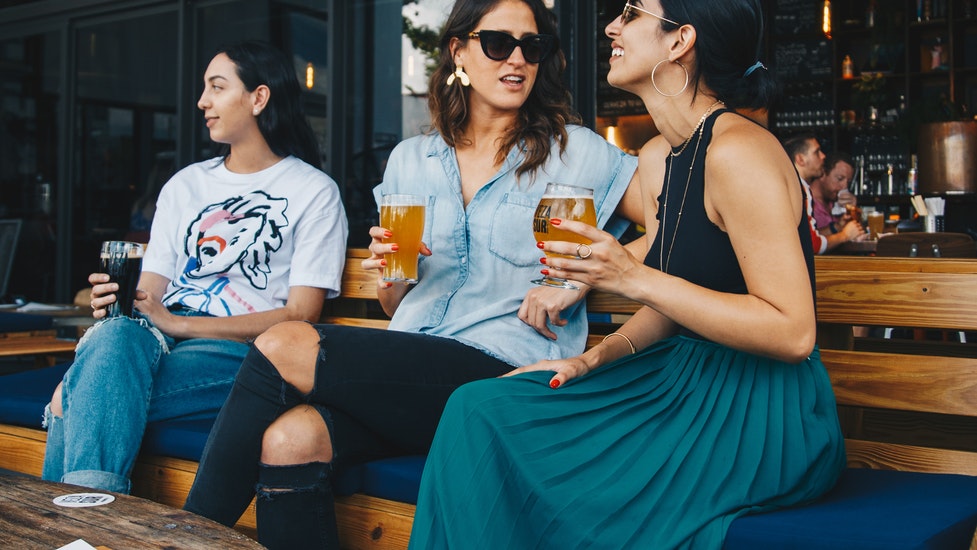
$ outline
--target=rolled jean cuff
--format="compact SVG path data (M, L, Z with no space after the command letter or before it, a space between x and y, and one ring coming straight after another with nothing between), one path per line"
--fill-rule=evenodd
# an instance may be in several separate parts
M128 478L114 473L95 470L79 470L71 472L65 474L62 479L62 483L77 485L102 490L120 493L129 494L131 489L131 484Z

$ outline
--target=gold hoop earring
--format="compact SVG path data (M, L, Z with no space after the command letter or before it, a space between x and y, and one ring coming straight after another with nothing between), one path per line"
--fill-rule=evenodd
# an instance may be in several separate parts
M455 71L448 77L446 81L446 85L450 87L457 79L463 87L470 86L470 80L469 76L465 72L462 65L459 63L457 66Z
M685 91L689 85L690 77L688 70L683 64L677 61L672 61L681 67L685 74L685 82L682 88L677 92L673 94L667 94L661 91L655 80L655 73L662 63L669 61L668 59L663 59L656 64L651 74L651 80L654 88L659 94L665 97L674 97L679 95Z

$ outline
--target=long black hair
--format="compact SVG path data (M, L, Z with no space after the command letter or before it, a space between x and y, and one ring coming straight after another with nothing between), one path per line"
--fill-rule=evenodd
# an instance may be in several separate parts
M559 143L561 153L565 150L567 139L566 124L579 122L579 117L572 108L570 95L561 77L567 62L557 42L552 52L540 62L536 80L529 96L520 109L515 127L509 129L495 159L501 162L512 147L523 143L526 158L517 170L517 175L533 172L548 159L553 138ZM458 38L463 42L470 40L468 36L485 14L495 8L502 0L457 0L445 24L440 40L440 55L438 65L431 75L429 86L429 108L435 128L449 145L454 146L463 139L463 131L469 115L467 89L456 83L451 86L446 84L447 77L456 70L450 48L451 38ZM521 0L532 10L539 33L558 37L555 15L547 9L541 0Z
M316 138L302 108L300 86L292 64L282 52L266 42L252 40L221 46L214 55L224 53L235 64L237 75L249 92L264 84L271 91L268 103L257 117L257 124L262 135L272 152L281 157L292 155L317 168L321 168L321 156ZM219 155L225 158L230 152L230 145L220 144Z
M697 37L695 47L697 63L691 79L692 83L697 86L701 81L731 108L748 108L753 109L767 107L774 101L779 93L779 83L765 66L758 65L763 48L764 15L760 0L661 0L664 17L685 24L691 24L696 30ZM662 21L663 29L672 30L675 26Z

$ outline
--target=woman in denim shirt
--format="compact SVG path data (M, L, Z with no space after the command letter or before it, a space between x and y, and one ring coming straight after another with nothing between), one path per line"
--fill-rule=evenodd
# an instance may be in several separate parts
M619 236L627 220L640 218L640 198L631 185L637 162L586 128L565 124L576 119L560 76L566 63L556 44L555 18L539 0L457 1L442 35L440 64L430 80L430 109L437 132L404 141L393 151L377 194L406 193L426 196L427 217L417 285L392 285L380 279L384 255L396 247L396 236L379 227L371 228L371 255L362 265L377 270L380 302L392 318L390 330L283 323L259 336L213 429L185 508L231 526L258 491L257 516L260 542L271 548L338 547L330 483L333 470L379 457L427 453L444 404L455 387L472 380L495 377L537 360L575 355L584 349L587 329L582 292L532 286L542 267L530 224L547 181L593 187L599 225Z

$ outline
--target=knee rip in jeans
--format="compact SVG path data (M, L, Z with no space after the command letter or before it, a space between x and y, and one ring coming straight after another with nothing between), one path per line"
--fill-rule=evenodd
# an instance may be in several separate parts
M44 430L48 429L51 422L53 422L54 415L51 409L51 405L49 402L45 407L42 416L42 420L41 425Z
M309 463L305 464L284 466L274 466L262 464L262 467L276 473L275 477L277 482L273 483L257 483L255 488L257 499L272 500L277 496L315 492L323 490L330 482L332 468L330 463ZM284 475L296 469L306 470L289 481ZM320 465L326 466L313 476L308 467Z
M164 354L169 354L169 347L164 336L161 331L149 322L146 318L113 317L100 320L87 330L79 340L76 348L80 347L83 343L87 341L94 332L106 324L113 322L136 322L144 328L148 329L158 341Z

